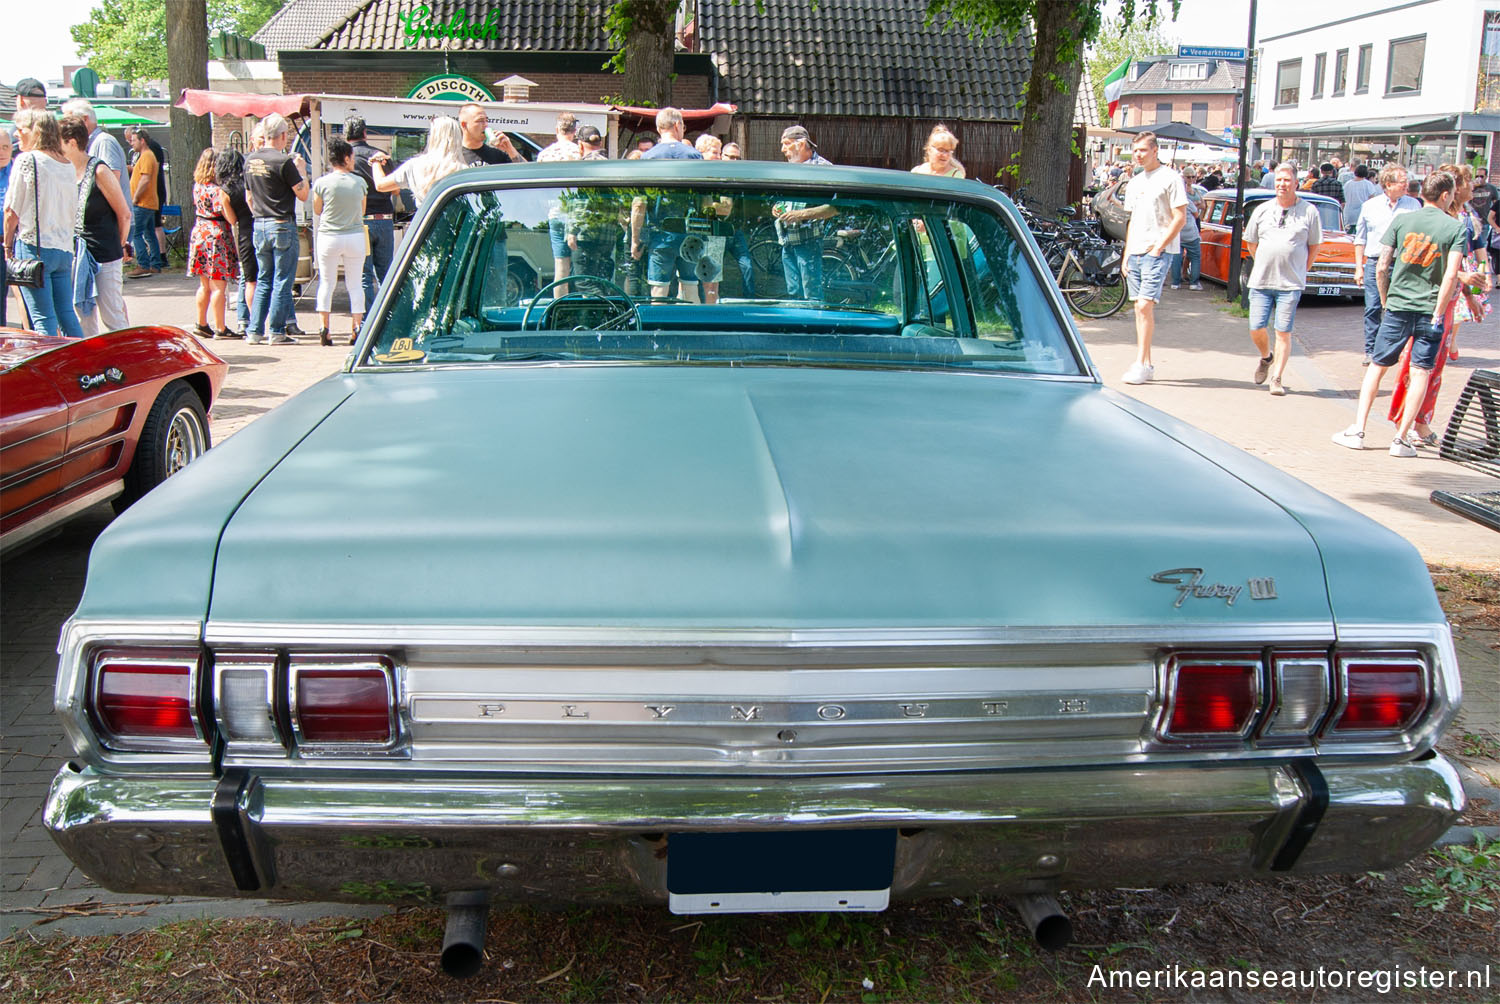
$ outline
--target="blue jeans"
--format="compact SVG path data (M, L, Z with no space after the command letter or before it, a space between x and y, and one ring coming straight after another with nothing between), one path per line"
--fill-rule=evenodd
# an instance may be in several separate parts
M283 333L287 322L293 319L292 293L298 261L299 247L295 222L257 218L253 222L253 241L256 253L259 273L246 335L260 336L265 334L269 315L269 326L272 333Z
M16 246L18 259L39 259L44 263L43 286L39 288L20 287L22 298L31 316L34 329L45 334L79 338L85 336L74 309L73 256L71 252L36 246L18 240Z
M743 231L736 230L727 245L728 254L736 261L742 279L742 295L746 298L756 298L753 261L750 255L748 241Z
M1198 283L1200 274L1201 250L1201 240L1185 241L1181 242L1181 251L1174 256L1171 271L1171 285L1182 285L1186 273L1186 283L1190 285Z
M165 263L156 235L156 210L133 206L130 239L135 255L138 267L162 269Z
M821 301L823 294L822 239L818 238L803 241L799 243L781 245L783 272L787 297Z
M1364 299L1364 351L1367 356L1373 356L1377 336L1382 322L1382 305L1376 281L1377 260L1366 258L1363 277Z
M367 312L372 308L375 296L387 273L393 256L395 240L394 235L394 221L390 219L374 220L366 218L365 223L369 233L369 250L363 271L363 285Z

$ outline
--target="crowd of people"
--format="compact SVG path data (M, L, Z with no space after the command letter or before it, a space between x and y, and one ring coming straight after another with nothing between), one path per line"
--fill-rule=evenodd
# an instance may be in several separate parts
M1398 431L1387 449L1392 457L1410 458L1439 441L1431 426L1444 363L1458 357L1457 334L1460 324L1486 319L1500 245L1500 193L1486 183L1486 174L1467 165L1447 164L1427 175L1413 198L1406 170L1393 164L1383 168L1374 182L1366 165L1355 165L1341 182L1341 164L1331 160L1303 180L1294 163L1275 165L1260 181L1276 195L1257 204L1243 230L1244 250L1254 261L1248 280L1249 334L1258 356L1250 379L1283 397L1294 321L1310 267L1325 239L1321 215L1303 191L1336 197L1354 228L1356 265L1363 273L1365 305L1362 341L1366 369L1353 424L1331 437L1340 446L1363 450L1368 418L1386 371L1399 370L1388 414ZM1131 152L1139 171L1126 190L1125 206L1129 214L1125 252L1128 294L1135 307L1137 356L1122 378L1128 384L1147 384L1156 376L1151 354L1156 312L1169 272L1175 289L1182 280L1195 281L1196 228L1188 225L1198 214L1193 170L1178 172L1160 160L1157 138L1147 131L1136 138Z
M269 114L250 133L247 151L204 149L194 167L186 274L198 280L195 333L204 338L243 338L246 344L292 344L306 334L298 324L293 293L300 250L295 212L299 200L312 209L319 342L332 345L331 309L336 277L342 269L350 303L351 344L391 262L395 244L393 195L407 191L419 207L439 180L470 167L526 161L505 133L491 130L484 106L468 103L454 116L433 119L422 152L396 167L389 154L369 144L364 120L352 116L327 147L328 173L311 180L304 158L291 150L294 134L286 118ZM12 159L8 134L0 138L0 197L5 207L5 246L11 258L42 260L42 285L21 290L27 313L37 330L77 337L128 326L123 280L158 274L164 267L165 152L144 127L125 130L130 152L98 125L90 101L75 98L63 105L61 119L47 110L44 86L30 79L17 85L19 155ZM681 238L650 227L649 213L633 212L619 221L621 238L628 226L630 260L641 264L647 285L661 296L671 287L685 300L715 303L724 260L734 261L746 296L755 296L756 278L745 233L713 239L706 273L677 254ZM773 209L788 297L822 296L822 226L832 208L784 201ZM656 115L656 132L638 140L625 159L741 160L742 146L705 132L690 141L681 111L666 107ZM599 233L573 228L558 204L549 217L557 294L565 294L575 255L590 256L589 272L613 274L613 252L602 262ZM565 112L557 116L555 141L536 154L538 162L607 159L600 130ZM913 173L964 178L956 134L940 124L929 135ZM804 126L791 126L781 136L781 155L792 164L827 165Z

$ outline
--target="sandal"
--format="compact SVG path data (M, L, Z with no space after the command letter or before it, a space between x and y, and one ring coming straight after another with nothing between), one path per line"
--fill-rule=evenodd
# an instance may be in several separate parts
M194 334L202 338L211 339L214 337L214 331L206 324L202 323L198 323L191 329Z
M318 331L319 343L322 346L329 346L333 345L328 327L323 327Z
M235 338L235 334L226 329L218 329L213 336L216 340L225 340Z

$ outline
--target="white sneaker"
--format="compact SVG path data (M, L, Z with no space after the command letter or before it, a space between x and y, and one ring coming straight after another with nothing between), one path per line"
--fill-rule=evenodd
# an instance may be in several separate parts
M1402 438L1398 437L1393 440L1389 449L1389 455L1393 457L1408 458L1417 457L1417 451L1411 444Z
M1202 291L1203 287L1200 283L1195 282L1189 285L1189 289L1195 291Z
M265 340L263 335L247 333L244 340L244 344L249 345L253 345L262 344Z
M283 333L272 333L269 339L269 344L274 345L289 345L298 344L297 339Z
M1180 289L1180 284L1171 284L1169 289L1176 290Z
M1352 426L1331 436L1333 443L1348 448L1358 450L1364 449L1364 432Z
M1124 383L1134 385L1144 384L1154 379L1154 366L1139 363L1135 363L1128 368L1122 379Z

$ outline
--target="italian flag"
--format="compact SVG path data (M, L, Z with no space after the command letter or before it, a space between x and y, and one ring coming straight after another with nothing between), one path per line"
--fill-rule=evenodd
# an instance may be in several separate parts
M1128 58L1108 74L1104 80L1104 96L1108 106L1107 112L1111 125L1118 107L1129 62Z

